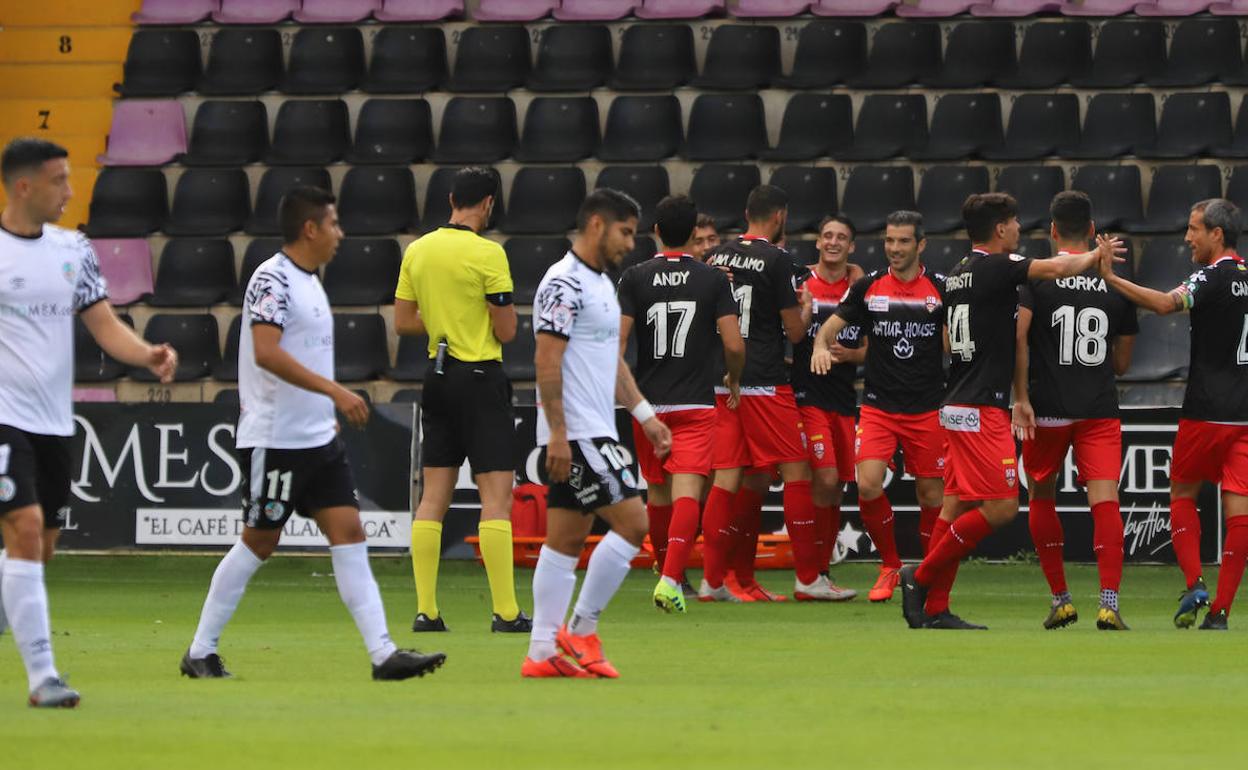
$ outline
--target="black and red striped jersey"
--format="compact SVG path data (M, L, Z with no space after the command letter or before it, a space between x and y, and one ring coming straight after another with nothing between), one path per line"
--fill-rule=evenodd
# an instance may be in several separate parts
M1191 347L1188 381L1181 414L1189 419L1213 422L1248 423L1248 290L1248 265L1237 255L1231 252L1194 272L1178 289L1191 316Z

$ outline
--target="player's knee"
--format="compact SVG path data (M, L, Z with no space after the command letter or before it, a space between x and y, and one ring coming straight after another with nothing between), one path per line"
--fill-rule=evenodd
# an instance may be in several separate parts
M252 527L246 527L243 533L242 539L247 548L259 559L265 562L274 552L280 539L281 530L263 530Z
M637 547L641 547L647 534L648 528L644 521L630 521L626 522L622 522L612 527L614 531L632 545Z
M859 499L868 500L872 500L881 496L884 492L883 487L882 480L864 478L860 475L857 481L857 489ZM929 503L923 503L921 493L919 496L921 505L929 505ZM939 496L936 503L939 504Z
M36 505L9 512L6 518L6 534L13 542L6 542L5 547L9 554L18 558L30 560L40 560L44 558L42 514Z

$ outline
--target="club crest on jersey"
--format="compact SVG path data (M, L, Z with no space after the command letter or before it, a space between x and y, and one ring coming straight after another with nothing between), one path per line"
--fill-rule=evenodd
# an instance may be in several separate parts
M75 282L76 272L74 265L71 262L65 261L62 266L62 274L67 283L73 284Z
M0 478L0 502L9 502L16 496L16 483L8 476L4 476Z
M893 351L896 358L903 360L911 358L914 352L914 347L906 337L902 337L893 347Z
M1017 469L1013 460L1003 460L1003 464L1007 467L1004 468L1004 476L1007 484L1010 488L1014 488L1017 483Z
M935 312L939 305L939 297L928 295L930 296L925 297L925 307L928 313Z
M815 441L812 446L814 454L818 460L822 460L825 455L825 444L821 441Z

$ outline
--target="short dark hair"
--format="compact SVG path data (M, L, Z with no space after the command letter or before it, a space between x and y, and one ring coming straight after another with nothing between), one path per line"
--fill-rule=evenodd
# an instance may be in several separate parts
M856 226L851 218L843 214L827 215L821 219L817 228L816 232L821 234L823 229L830 223L836 222L846 227L850 232L850 237L851 241L855 240L857 231Z
M908 210L897 210L887 215L886 220L886 226L912 226L915 240L917 242L924 240L925 236L923 216L919 212Z
M698 215L696 205L692 199L685 195L676 195L663 198L655 207L655 222L661 242L667 247L679 247L688 242L698 221Z
M279 205L279 223L284 244L292 244L300 239L304 223L310 220L319 222L324 216L326 207L336 202L335 196L327 190L311 186L297 186L288 190L283 196Z
M626 193L610 188L598 188L589 194L582 203L577 213L576 224L578 231L585 231L591 216L600 215L608 222L617 222L632 218L640 218L640 205Z
M708 214L703 213L699 213L695 223L695 229L711 228L718 231L714 218Z
M1242 216L1239 208L1229 200L1217 198L1200 201L1192 206L1191 211L1201 213L1204 226L1209 230L1216 228L1221 228L1223 232L1223 245L1229 248L1236 248L1237 240L1242 228Z
M764 220L781 210L787 209L789 202L789 195L781 188L766 184L758 186L751 191L747 199L746 208L746 217L749 222L758 222Z
M1059 238L1069 240L1085 238L1092 223L1092 204L1088 194L1077 190L1070 190L1056 193L1050 205L1050 218Z
M499 184L499 178L495 170L484 167L475 166L462 168L456 172L453 178L450 196L452 207L457 208L469 208L477 205L490 196L497 196Z
M970 240L974 243L985 243L991 239L997 225L1005 223L1017 216L1017 201L1010 194L997 192L991 193L973 194L967 197L962 208L962 215Z
M0 157L0 177L5 185L10 185L22 174L37 168L47 161L62 158L67 158L69 153L65 148L52 142L28 137L18 137L9 142Z

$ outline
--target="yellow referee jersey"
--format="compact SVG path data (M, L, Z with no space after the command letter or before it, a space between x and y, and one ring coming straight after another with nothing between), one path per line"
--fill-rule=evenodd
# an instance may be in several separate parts
M434 358L439 339L446 338L449 356L462 361L502 360L502 347L494 335L487 306L487 295L511 295L513 284L505 252L500 245L462 226L446 225L416 240L405 251L395 295L397 299L417 302L429 339L429 357Z

